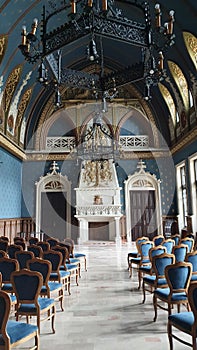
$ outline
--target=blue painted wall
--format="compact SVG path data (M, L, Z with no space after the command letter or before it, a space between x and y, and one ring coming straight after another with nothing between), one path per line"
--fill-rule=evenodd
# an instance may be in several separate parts
M16 218L21 217L21 172L22 162L5 150L0 147L0 177L1 181L0 182L0 218Z

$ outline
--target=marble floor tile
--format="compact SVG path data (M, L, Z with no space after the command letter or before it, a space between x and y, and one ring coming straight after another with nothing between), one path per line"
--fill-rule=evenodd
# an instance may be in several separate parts
M154 313L152 303L152 296L147 294L146 304L142 304L142 291L137 290L138 284L137 274L135 270L131 279L127 269L127 253L134 248L126 244L118 247L115 243L89 242L86 244L75 247L76 251L84 252L87 256L87 265L88 271L84 272L84 266L82 261L81 277L78 286L72 281L70 297L65 292L64 305L64 312L59 311L57 304L57 310L55 323L56 333L52 335L49 321L41 324L40 346L40 350L51 350L55 349L62 350L138 350L142 349L149 350L165 350L169 349L167 334L167 312L158 309L158 317L157 322L153 322ZM184 350L186 346L174 341L174 350Z

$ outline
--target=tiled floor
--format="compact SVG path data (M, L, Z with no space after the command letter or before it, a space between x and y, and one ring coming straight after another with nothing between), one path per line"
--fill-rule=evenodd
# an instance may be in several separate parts
M56 326L56 334L50 334L50 322L41 323L40 350L56 349L61 350L138 350L142 349L149 350L165 350L169 349L168 340L166 330L167 316L167 312L158 309L158 318L156 323L153 322L153 315L152 296L148 294L146 304L142 305L142 292L137 290L137 277L136 272L129 280L127 268L127 253L132 249L126 244L118 247L114 244L96 243L85 244L75 248L79 251L87 254L87 260L88 270L86 273L83 267L79 287L76 286L73 279L71 291L71 296L65 296L65 311L61 312L57 303ZM185 346L175 341L174 350L184 350Z

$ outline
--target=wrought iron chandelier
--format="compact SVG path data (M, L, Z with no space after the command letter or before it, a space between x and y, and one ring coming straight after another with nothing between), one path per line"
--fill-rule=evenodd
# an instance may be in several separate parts
M73 154L77 154L78 158L95 160L115 158L120 151L118 143L114 139L103 119L103 115L107 110L107 102L117 97L118 87L139 81L144 81L144 97L147 101L151 99L151 87L156 85L165 77L164 62L165 51L173 45L175 36L173 32L174 18L174 11L170 10L167 22L162 25L162 15L160 5L156 3L155 8L154 20L151 19L149 2L129 1L125 0L121 2L137 8L142 15L143 23L139 23L124 16L121 9L116 8L114 0L72 0L68 3L64 1L51 1L48 9L43 8L41 21L34 19L30 33L24 26L22 30L22 41L19 47L26 60L30 63L38 63L38 81L45 86L52 84L55 91L55 105L60 108L61 102L60 86L74 87L90 90L97 102L100 98L102 102L102 109L96 111L92 123L87 129ZM117 43L121 41L127 44L141 49L141 61L121 69L109 73L104 70L104 56L102 44L102 38L112 39ZM76 70L63 66L62 59L62 49L69 47L80 39L89 36L89 44L83 49L88 61L87 66L95 62L99 64L100 68L99 73L89 73L83 70ZM50 26L56 15L64 17L64 23L51 31ZM40 37L36 34L40 27ZM97 51L99 43L100 52Z
M174 11L170 10L167 22L162 25L162 15L159 3L155 5L155 16L154 20L151 19L149 3L146 1L142 3L137 1L121 1L129 6L134 6L142 12L143 23L139 23L130 19L125 17L120 9L116 8L113 0L78 0L71 0L71 3L65 1L51 1L48 9L46 10L44 5L41 21L34 19L30 33L25 26L22 29L22 41L19 47L26 60L31 63L40 62L38 80L43 84L48 84L49 78L47 72L52 72L52 79L55 84L57 100L57 104L60 104L59 85L63 85L87 89L105 94L107 97L112 95L108 93L114 86L114 81L117 88L124 85L141 80L145 82L145 97L148 101L151 97L150 88L163 79L164 73L164 57L166 50L174 44L175 37L173 33L174 17ZM132 65L114 72L105 74L101 77L97 74L90 74L83 71L74 70L61 66L59 50L88 35L92 38L86 50L87 56L92 63L98 58L95 37L103 37L130 44L141 48L142 52L142 60ZM51 20L61 13L65 20L64 24L52 30L50 28ZM38 26L40 29L40 39L37 35Z

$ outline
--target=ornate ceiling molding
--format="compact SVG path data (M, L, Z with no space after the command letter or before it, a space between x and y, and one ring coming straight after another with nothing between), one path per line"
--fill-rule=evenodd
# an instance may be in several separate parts
M190 132L188 132L186 137L182 138L183 139L179 141L176 145L171 148L171 153L174 154L178 152L183 148L195 141L196 141L197 137L197 127L194 128L196 129L194 129Z
M197 69L197 38L192 34L188 32L183 32L183 36L186 47L188 51L190 57L196 69Z
M0 146L1 146L12 154L18 158L22 160L25 160L26 158L26 156L24 152L15 145L9 140L4 135L0 134Z

